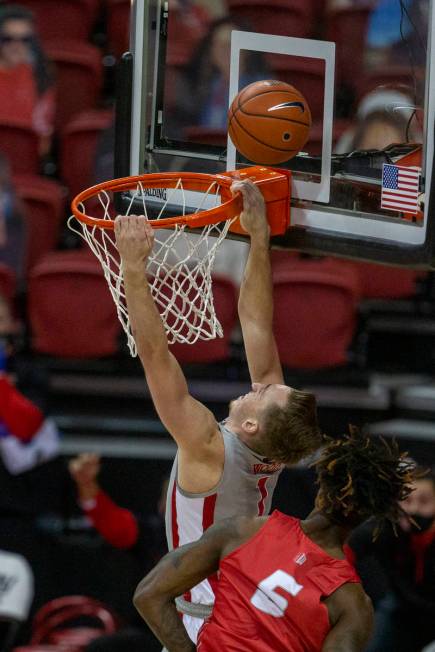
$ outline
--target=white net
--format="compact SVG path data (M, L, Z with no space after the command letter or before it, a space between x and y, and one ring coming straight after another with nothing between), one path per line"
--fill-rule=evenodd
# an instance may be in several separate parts
M169 344L177 342L192 344L199 339L206 340L222 337L223 333L215 312L212 289L212 270L217 250L227 233L234 218L214 224L210 224L193 233L183 224L170 229L156 229L154 247L147 264L147 274L151 292L164 324ZM68 222L69 228L85 240L102 265L103 271L116 307L119 320L127 336L128 347L132 356L137 354L135 342L131 332L126 302L120 257L116 247L114 229L85 224L72 216ZM82 204L79 210L105 220L114 220L113 196L105 191L100 191L93 199L91 208ZM161 190L160 195L165 198L155 220L163 219L168 205L181 201L181 216L186 214L187 201L182 179L178 179L175 188ZM148 218L147 200L159 194L155 189L151 192L140 183L131 194L131 200L125 214L142 214ZM207 191L202 194L196 213L220 203L219 184L212 181Z

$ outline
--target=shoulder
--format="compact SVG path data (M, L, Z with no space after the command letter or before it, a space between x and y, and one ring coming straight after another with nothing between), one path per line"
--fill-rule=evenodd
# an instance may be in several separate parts
M217 522L206 531L203 536L203 541L211 541L222 548L221 558L225 557L252 538L267 521L269 517L256 517L240 516L235 518L227 518Z
M250 537L256 533L268 519L270 517L261 517L239 516L235 518L233 517L223 519L217 522L206 531L203 537L211 536L210 535L235 538Z
M338 588L326 601L330 617L331 625L333 625L340 619L344 617L351 619L357 622L363 621L367 623L371 623L373 616L373 604L360 583L352 582L347 582Z

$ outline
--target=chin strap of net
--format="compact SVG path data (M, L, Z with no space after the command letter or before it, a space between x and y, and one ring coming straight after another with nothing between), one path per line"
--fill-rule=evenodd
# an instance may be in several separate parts
M231 224L236 218L202 227L199 232L191 233L185 225L178 225L170 229L156 229L154 247L147 263L147 274L152 295L163 322L169 344L177 342L192 344L198 340L210 340L223 335L221 326L216 316L214 307L211 275L217 250L225 237ZM120 257L116 247L114 229L88 225L72 216L68 222L69 228L85 240L100 262L117 310L118 317L127 337L128 346L132 357L137 355L136 345L131 332L126 302ZM125 214L137 213L137 201L141 201L144 217L149 218L146 203L147 191L139 182L136 189L132 192L130 204ZM114 217L113 197L105 191L100 191L97 196L102 219L112 221ZM186 199L181 178L175 187L167 191L167 197L156 219L162 219L174 193L178 191L177 197L182 196L183 216L186 210ZM204 194L201 205L195 212L200 212L208 197L216 195L216 205L220 204L217 185L214 181ZM83 203L80 209L86 212Z

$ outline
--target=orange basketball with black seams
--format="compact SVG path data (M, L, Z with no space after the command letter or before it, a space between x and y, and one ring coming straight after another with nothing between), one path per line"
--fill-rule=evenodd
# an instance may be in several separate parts
M238 151L249 160L258 164L273 165L287 161L296 155L304 146L308 139L312 120L309 107L305 98L298 90L289 84L275 80L262 80L251 84L242 89L234 99L228 113L228 128L231 139Z

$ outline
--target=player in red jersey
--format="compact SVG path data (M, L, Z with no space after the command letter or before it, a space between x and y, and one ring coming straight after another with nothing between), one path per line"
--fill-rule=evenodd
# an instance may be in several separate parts
M393 525L403 513L398 503L410 494L414 467L399 451L395 443L389 444L381 439L371 439L352 429L349 435L329 442L316 464L319 488L313 512L303 521L275 511L270 517L229 519L212 526L199 541L182 547L166 555L138 586L134 599L135 606L169 652L283 652L361 652L364 648L372 631L372 607L356 573L345 557L342 547L352 528L372 516L381 523L386 519ZM212 615L200 630L197 649L191 641L175 609L174 598L219 569L219 581Z

